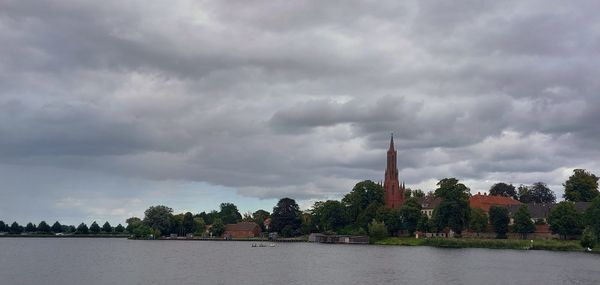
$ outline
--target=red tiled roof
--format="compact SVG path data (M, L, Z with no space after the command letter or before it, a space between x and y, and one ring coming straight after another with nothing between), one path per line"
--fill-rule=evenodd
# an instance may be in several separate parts
M520 202L510 197L499 196L485 195L477 194L470 197L469 201L470 207L475 208L479 208L483 210L488 213L491 206L501 206L518 205L522 204Z
M256 228L254 227L259 227L259 225L253 222L241 222L243 223L231 224L227 224L225 227L225 231L252 231Z

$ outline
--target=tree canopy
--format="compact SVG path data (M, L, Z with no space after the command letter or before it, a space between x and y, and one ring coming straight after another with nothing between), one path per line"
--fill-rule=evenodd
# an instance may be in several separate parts
M511 197L515 199L517 199L518 198L516 189L515 188L512 184L507 184L502 182L492 185L489 191L489 194L494 196L498 196Z
M519 186L519 190L518 195L519 201L523 203L556 203L556 197L553 191L549 189L545 183L541 182L537 182L528 187L523 185Z
M234 224L239 222L242 220L242 216L238 210L237 206L235 204L231 203L221 203L220 208L219 216L224 224Z
M112 227L108 221L106 221L103 225L101 229L103 233L104 232L107 233L111 233L113 231Z
M312 212L314 217L314 223L318 224L318 229L322 231L335 231L345 226L349 219L345 208L343 204L339 201L331 200L323 202L316 202L313 206Z
M582 225L580 217L576 210L574 204L567 201L563 201L559 203L552 209L548 218L548 223L552 232L561 236L561 238L566 239L570 235L575 235L581 233Z
M342 200L343 205L346 207L349 218L355 225L357 227L361 227L366 228L368 223L373 219L378 208L384 205L384 191L382 186L370 180L363 180L365 181L358 182L349 193L344 196ZM368 214L364 212L368 210Z
M101 229L97 222L96 221L92 221L94 222L90 225L89 230L92 234L96 234L100 233Z
M293 231L297 230L300 226L301 222L300 217L301 212L299 207L295 200L290 198L282 198L273 209L273 212L271 216L271 225L272 231L279 232L283 230L287 225Z
M529 211L527 205L522 205L514 215L514 231L520 233L523 239L527 238L527 234L535 231L535 226L532 220L531 221L531 216Z
M469 203L469 188L454 178L446 178L441 180L437 183L438 187L435 191L435 196L442 198L442 201L434 211L434 215L433 219L438 230L448 227L458 235L460 236L463 230L466 226L469 219L470 212Z
M487 215L482 209L478 208L471 208L471 213L469 221L469 229L473 232L478 233L485 232L487 228L488 222L488 217Z
M489 218L492 225L495 233L497 234L497 238L506 238L506 234L508 231L509 217L507 208L503 207L495 206L491 206L489 212Z
M143 220L144 224L148 225L151 228L156 231L157 230L163 233L169 233L171 228L172 220L172 214L173 210L169 207L161 205L156 206L152 206L148 208L145 212L145 216Z
M599 195L598 186L598 177L591 173L583 169L574 169L573 173L563 185L565 189L565 192L563 196L567 201L580 202L590 202Z

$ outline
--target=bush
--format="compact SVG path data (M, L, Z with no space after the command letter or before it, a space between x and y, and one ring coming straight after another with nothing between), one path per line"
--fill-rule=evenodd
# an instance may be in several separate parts
M596 244L596 238L591 228L587 227L583 232L582 237L580 243L582 247L587 248L593 248Z
M378 222L374 220L368 225L369 235L374 241L377 241L385 238L388 237L388 230L384 222Z

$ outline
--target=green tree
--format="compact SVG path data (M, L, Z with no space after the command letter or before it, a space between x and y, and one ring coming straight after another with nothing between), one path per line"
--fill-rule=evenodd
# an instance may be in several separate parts
M585 213L585 224L589 227L591 232L596 238L596 243L600 242L600 196L594 199L588 208Z
M322 203L315 203L312 210L315 220L319 226L320 231L335 231L347 225L349 219L344 206L341 202L333 200L329 200Z
M193 230L194 234L198 236L203 236L206 230L206 224L204 220L200 217L196 217L193 221L194 221L194 225Z
M237 206L232 203L222 203L220 206L220 210L219 215L224 224L234 224L239 222L242 220L242 216L238 210Z
M541 182L537 182L527 189L529 189L529 194L531 198L530 202L539 203L555 203L556 201L556 197L553 191L550 190L545 183Z
M191 212L186 212L183 217L182 225L183 227L184 234L192 233L195 231L194 227L195 226L194 219L194 218Z
M52 225L51 230L52 232L56 233L60 233L64 232L62 225L57 221Z
M478 236L479 234L480 233L485 232L487 228L488 222L488 217L487 215L482 209L478 208L471 208L470 211L471 211L469 223L469 229L473 232L477 233Z
M562 239L566 239L568 235L576 235L581 233L582 225L580 216L577 212L573 203L567 201L563 201L559 203L552 209L548 218L548 223L552 232L560 235Z
M524 185L519 185L517 193L518 199L521 203L525 203L526 204L531 203L533 199L529 189L530 188Z
M123 233L125 230L125 226L124 228L122 224L118 224L115 228L115 232L118 233Z
M37 231L37 228L33 223L29 222L26 226L24 230L26 232L32 233Z
M152 227L151 229L148 225L141 223L140 224L136 224L136 226L132 228L132 230L131 234L136 238L148 238L152 233Z
M214 218L214 223L212 224L211 231L212 235L216 237L220 237L224 232L225 228L225 226L223 222L220 218L216 218L215 220Z
M592 229L590 227L586 227L584 231L583 232L582 237L580 243L582 247L589 248L594 248L597 243L597 238L594 233Z
M371 221L375 215L378 208L384 205L384 191L382 186L370 180L366 180L358 183L353 187L352 191L343 197L342 202L345 206L350 220L358 227L366 227ZM368 213L364 213L365 209L369 211Z
M128 233L133 233L133 230L137 227L142 224L142 220L136 217L131 217L126 220L126 224L127 224L126 228L125 228Z
M13 234L19 234L23 232L23 228L16 222L13 222L10 227L10 233Z
M177 234L179 236L183 236L185 235L183 227L184 214L175 214L177 215L172 215L171 220L171 227L169 231L170 232L163 232L164 235L169 233L173 234Z
M373 220L368 226L369 235L374 241L380 240L385 238L389 236L388 230L384 222L380 222Z
M271 225L272 231L278 232L282 230L286 226L291 226L292 231L296 231L300 226L301 222L300 217L301 212L298 205L295 200L288 198L282 198L273 209L273 212L271 218Z
M563 185L565 188L565 192L563 196L567 201L580 202L589 202L598 196L598 177L591 173L583 169L575 169L573 173Z
M514 216L514 231L520 233L523 239L527 239L527 234L535 231L535 226L532 220L531 221L531 216L529 211L527 205L522 205L519 209Z
M422 233L430 232L429 223L429 218L427 215L427 214L422 213L418 223L417 226L417 231L424 232Z
M96 234L100 233L101 229L99 225L98 225L96 221L93 221L93 222L89 228L89 230L92 234Z
M107 233L111 233L113 231L112 227L108 221L106 221L103 225L101 229L103 233L104 232Z
M376 218L380 210L386 206L380 204L376 202L373 203L371 203L363 210L362 210L356 220L355 225L357 228L361 228L366 229L371 221Z
M470 212L469 203L469 188L454 178L446 178L441 180L437 183L438 187L435 191L435 196L442 198L442 201L434 211L434 220L436 223L436 228L440 230L447 227L456 233L457 237L461 235L462 231L466 226L469 219Z
M511 197L515 199L517 199L518 198L516 189L515 188L512 184L507 184L502 182L494 184L490 189L489 192L490 195L497 196Z
M173 217L172 212L173 212L172 208L161 205L156 206L152 206L148 208L145 212L145 216L143 220L144 224L148 225L151 229L160 231L162 233L170 233Z
M89 233L89 229L85 223L81 223L77 228L76 230L76 234L87 234Z
M258 209L260 210L255 211L252 215L253 220L260 226L263 231L265 231L267 230L265 226L264 221L270 217L270 213L269 212L262 209Z
M503 239L507 238L506 234L508 231L508 225L510 221L507 208L503 207L496 206L492 206L489 211L489 218L492 225L495 233L497 234L496 238Z
M417 228L417 225L422 215L421 211L422 207L415 198L409 198L400 208L399 210L402 222L402 228L408 231L410 236L414 235Z
M51 232L51 228L45 221L41 221L38 225L37 230L42 233L49 233Z
M388 235L397 235L401 230L405 229L404 227L402 214L399 208L389 208L382 206L376 211L375 221L383 223L388 231Z
M0 221L0 232L7 232L9 231L9 227L3 222L5 221Z

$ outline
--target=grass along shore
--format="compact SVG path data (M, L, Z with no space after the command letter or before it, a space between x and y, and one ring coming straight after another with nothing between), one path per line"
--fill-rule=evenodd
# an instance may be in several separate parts
M523 250L527 249L536 250L567 251L584 251L585 249L581 246L577 240L534 240L533 243L529 240L505 239L486 239L464 238L459 239L453 238L421 238L423 239L409 238L392 237L373 242L374 244L381 245L423 246L428 246L450 248L479 248L502 249L512 249Z

